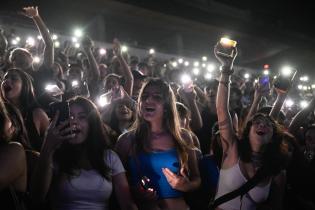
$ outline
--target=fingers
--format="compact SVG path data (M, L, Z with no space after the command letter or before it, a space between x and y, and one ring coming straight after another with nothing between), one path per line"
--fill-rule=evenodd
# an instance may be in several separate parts
M54 128L56 125L57 121L59 117L59 109L55 114L53 119L49 126L49 128Z
M167 168L162 168L162 171L164 175L165 175L167 179L176 179L177 177L177 175L175 174Z
M186 179L188 179L187 175L186 175L184 167L183 166L180 170L180 172L181 176L182 176Z

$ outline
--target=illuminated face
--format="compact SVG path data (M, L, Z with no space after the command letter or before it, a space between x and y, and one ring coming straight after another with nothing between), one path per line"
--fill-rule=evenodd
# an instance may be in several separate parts
M308 149L315 150L315 129L309 129L305 134L305 144Z
M75 126L75 129L72 131L75 135L75 137L69 140L69 143L72 144L80 144L87 140L88 133L89 131L88 114L83 108L83 107L77 104L73 104L70 106L71 126Z
M12 64L14 68L24 69L28 69L32 67L33 58L32 58L31 54L26 51L22 50L15 50L12 56Z
M118 87L119 87L120 84L118 78L114 77L109 77L106 82L105 84L106 84L105 90L108 91L112 89L114 89Z
M156 86L152 86L148 85L144 90L141 96L140 97L140 113L143 118L147 121L151 122L155 121L157 122L158 121L162 122L163 118L164 107L163 100L163 96L160 89Z
M10 71L6 73L1 84L1 89L2 93L5 98L6 99L12 102L18 100L21 94L22 86L22 80L20 76L17 72L11 71Z
M273 134L273 127L272 123L268 118L261 116L259 117L258 117L253 120L249 135L250 142L255 144L262 145L269 143L271 141Z
M118 103L115 108L115 114L118 120L121 121L130 121L132 118L132 111L128 105L127 105L123 102L119 103Z

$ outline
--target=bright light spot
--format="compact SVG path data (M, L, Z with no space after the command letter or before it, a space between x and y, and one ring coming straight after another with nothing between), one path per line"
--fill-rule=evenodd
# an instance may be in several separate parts
M207 61L207 57L205 56L203 56L202 59L203 61Z
M213 64L208 64L207 69L207 71L212 72L215 70L215 65Z
M55 41L54 44L55 47L58 48L60 47L60 42L59 41Z
M99 51L100 56L101 55L105 55L106 54L106 50L103 48L102 47Z
M75 48L79 48L80 47L80 43L75 43Z
M109 104L110 103L107 96L108 96L108 94L104 94L99 97L98 102L99 106L103 107Z
M191 77L187 74L183 74L181 77L181 81L183 84L187 84L191 82L192 81Z
M245 79L247 79L251 76L247 73L245 73L244 76Z
M304 81L305 82L309 80L308 76L302 76L304 77L300 77L300 81Z
M20 38L20 37L17 36L15 39L18 43L21 39Z
M11 41L12 46L13 45L17 45L18 43L18 41L14 39Z
M309 88L306 86L301 87L304 89L302 90L307 90Z
M42 36L38 35L37 38L39 40L43 39L42 38Z
M153 48L149 50L149 54L154 54L155 52L155 50Z
M52 90L59 87L55 84L47 84L45 88L45 90L49 92L54 91Z
M172 62L172 66L175 67L179 66L177 65L179 64L175 61L176 62Z
M35 45L35 41L33 37L28 37L26 41L27 44L31 46L34 46Z
M83 35L83 31L80 29L75 29L74 32L74 36L78 37L82 37Z
M194 75L199 75L200 71L199 68L194 68L193 71Z
M205 79L208 80L210 80L212 78L212 74L210 73L206 73L205 75Z
M308 102L304 100L300 102L301 109L302 108L306 108L308 106Z
M288 107L292 107L294 105L294 101L290 99L287 99L285 103L286 106Z
M231 47L235 47L237 43L237 42L230 39L226 37L224 37L220 39L220 44Z
M78 39L76 37L72 37L72 41L73 43L77 43L78 41Z
M258 83L258 79L255 79L254 82L255 84Z
M121 51L123 52L127 52L128 51L128 47L124 45L121 47Z
M311 90L311 87L307 87L308 90Z
M40 57L36 56L33 57L33 62L35 63L39 63L40 61Z
M197 61L196 62L195 61L193 65L195 66L193 67L198 67L199 66L199 62Z
M269 75L269 70L264 70L263 73L265 75Z
M288 66L286 66L281 69L281 74L284 76L290 76L292 73L292 68Z
M269 69L269 65L267 64L266 64L262 67L265 69Z
M202 63L202 67L205 68L206 66L206 64L204 63Z
M299 85L297 86L299 90L302 90L303 88L303 86L301 85Z
M185 66L189 66L189 62L187 61L185 61L184 64Z
M165 64L162 66L167 67L167 65Z
M72 87L76 87L80 84L79 83L77 80L73 80L75 81L72 81L71 85L72 83Z
M313 84L310 86L314 89L315 88L315 84Z
M52 37L53 40L57 40L58 38L59 37L55 34L53 34Z
M181 57L179 60L178 58L178 63L181 64L183 63L183 59Z

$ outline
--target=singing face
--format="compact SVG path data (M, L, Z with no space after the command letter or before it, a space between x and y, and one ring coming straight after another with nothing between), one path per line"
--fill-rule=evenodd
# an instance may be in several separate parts
M1 88L2 94L6 100L11 101L11 102L19 99L19 98L21 94L22 87L23 85L21 76L16 72L12 71L10 71L6 73L1 84Z
M259 116L253 120L252 125L250 129L249 138L251 143L262 145L269 143L271 141L273 134L273 124L269 118L261 116Z
M71 126L75 127L74 128L72 131L75 135L71 140L70 138L69 143L74 144L80 144L87 140L89 130L88 115L88 114L83 108L83 107L77 104L72 104L70 107L70 118Z

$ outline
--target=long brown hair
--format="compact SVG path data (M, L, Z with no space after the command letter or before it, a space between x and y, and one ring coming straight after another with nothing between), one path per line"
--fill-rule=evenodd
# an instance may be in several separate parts
M136 153L141 152L146 152L150 151L148 141L147 141L150 135L150 125L147 121L142 118L140 111L140 105L141 97L145 89L150 86L154 86L158 88L161 92L162 96L164 109L163 120L163 124L165 128L173 137L178 154L180 162L182 167L188 170L188 151L191 147L183 138L183 133L180 127L180 123L178 113L176 107L176 103L175 96L171 88L167 83L160 79L156 78L152 78L145 83L142 88L139 95L138 100L137 113L136 120L132 127L132 129L135 135L134 148Z

